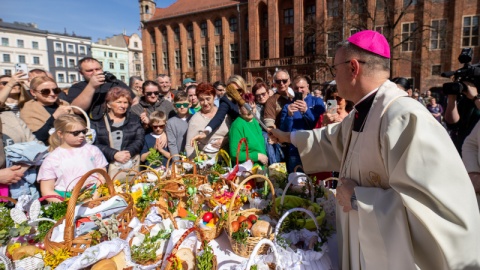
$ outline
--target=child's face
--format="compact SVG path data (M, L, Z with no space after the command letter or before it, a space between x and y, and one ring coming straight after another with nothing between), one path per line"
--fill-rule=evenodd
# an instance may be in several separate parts
M151 128L152 128L154 134L159 135L163 133L165 129L166 121L159 121L151 124Z
M184 115L188 113L189 103L189 101L188 100L185 100L176 102L175 103L174 105L177 110L177 113L181 115Z
M67 131L63 132L63 133L59 131L61 136L63 140L63 144L66 146L74 147L78 147L82 145L87 137L85 136L87 131L86 127L78 123L76 123Z

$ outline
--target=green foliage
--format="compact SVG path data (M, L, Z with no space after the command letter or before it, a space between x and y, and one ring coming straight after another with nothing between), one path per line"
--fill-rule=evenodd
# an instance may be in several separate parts
M66 215L68 204L66 200L62 202L54 202L42 207L42 213L41 217L53 219L53 220L57 221ZM37 229L37 233L33 239L38 242L42 242L48 232L55 224L51 222L47 221L40 221Z
M19 224L15 224L15 226L9 230L9 235L11 238L14 237L22 236L30 234L32 228L28 224L26 221Z
M143 215L143 213L152 202L156 200L154 199L159 196L158 195L156 192L153 192L150 196L151 190L155 187L151 186L149 186L144 190L143 194L138 200L136 204L137 211L139 214L139 216Z
M169 239L171 235L171 232L166 230L160 230L156 236L150 236L150 233L146 234L144 241L140 245L131 247L131 256L133 260L137 263L142 264L147 264L148 262L155 261L157 257L156 252L160 247L161 242L160 240L164 241Z
M149 153L147 157L146 156L146 160L149 164L153 165L154 164L161 165L163 160L163 156L154 148L149 148Z
M246 244L246 241L247 239L250 235L247 228L247 224L244 222L243 222L240 227L238 231L232 233L232 238L237 242L242 244Z
M0 246L3 246L7 244L10 239L9 232L9 228L10 228L14 227L14 221L11 219L10 214L10 209L6 207L5 206L4 204L0 204Z
M213 258L214 254L212 249L208 244L206 240L204 244L204 249L203 253L199 256L196 257L197 265L196 263L196 268L199 270L209 270L213 269Z

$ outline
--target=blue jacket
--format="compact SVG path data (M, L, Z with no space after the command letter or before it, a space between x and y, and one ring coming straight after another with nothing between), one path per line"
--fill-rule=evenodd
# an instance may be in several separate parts
M302 114L302 113L297 111L291 116L288 115L288 106L293 102L290 102L284 106L281 112L281 121L280 130L288 132L299 130L310 130L314 128L321 114L323 114L325 111L324 103L322 99L308 94L304 100L307 104L308 108L306 112Z

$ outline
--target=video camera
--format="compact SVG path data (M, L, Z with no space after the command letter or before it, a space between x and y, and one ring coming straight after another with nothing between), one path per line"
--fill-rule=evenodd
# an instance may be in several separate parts
M455 71L442 72L440 76L450 78L448 77L454 76L454 82L451 82L443 84L443 90L444 94L449 95L460 95L467 87L463 82L467 81L473 83L480 90L480 64L471 65L470 63L473 57L473 48L464 48L458 58L459 62L465 65L463 67Z
M104 70L103 74L105 77L105 82L107 82L112 83L117 81L117 80L116 76L109 72L105 71Z

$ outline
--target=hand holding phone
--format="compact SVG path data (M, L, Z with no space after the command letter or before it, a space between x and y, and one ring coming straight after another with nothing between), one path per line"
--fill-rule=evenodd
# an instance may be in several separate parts
M337 101L335 100L328 100L327 103L327 113L332 114L337 114Z
M26 64L24 63L17 63L15 66L15 73L21 72L25 74L25 75L21 76L24 77L28 75L28 69Z
M303 94L300 92L296 92L294 93L294 97L293 101L302 100L303 100Z

